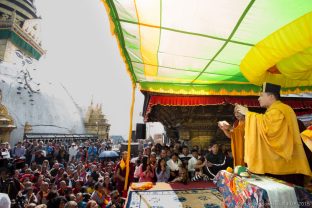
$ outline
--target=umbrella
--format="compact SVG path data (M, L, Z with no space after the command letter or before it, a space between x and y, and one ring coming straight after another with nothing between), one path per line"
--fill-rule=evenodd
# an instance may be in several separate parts
M117 152L113 151L104 151L100 153L99 158L107 158L118 157L119 156Z

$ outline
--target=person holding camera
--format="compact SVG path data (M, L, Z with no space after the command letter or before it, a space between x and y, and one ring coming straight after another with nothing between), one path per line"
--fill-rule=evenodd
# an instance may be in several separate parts
M110 195L111 197L111 201L107 204L106 208L123 208L125 204L126 199L122 197L120 197L119 192L117 190L113 190L115 191L112 191Z

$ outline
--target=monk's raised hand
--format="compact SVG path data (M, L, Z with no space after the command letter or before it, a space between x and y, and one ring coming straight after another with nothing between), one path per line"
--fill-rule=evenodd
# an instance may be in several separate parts
M242 115L246 115L248 111L248 108L244 106L240 105L236 105L235 108L237 109L238 113L241 113Z
M218 123L218 127L222 130L229 130L231 126L230 125L227 121L219 121Z

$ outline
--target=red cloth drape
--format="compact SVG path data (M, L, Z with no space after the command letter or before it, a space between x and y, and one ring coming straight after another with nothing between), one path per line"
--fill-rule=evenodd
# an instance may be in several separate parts
M149 102L147 106L145 116L145 120L147 120L148 115L151 111L153 106L157 105L170 106L197 106L214 105L227 104L225 103L234 104L236 103L250 107L259 107L258 97L242 97L236 96L238 97L230 96L179 96L157 95L151 95ZM308 114L312 113L312 99L308 98L301 99L299 98L282 98L283 102L289 105L294 109L302 109L302 111L298 111L296 115L301 115Z

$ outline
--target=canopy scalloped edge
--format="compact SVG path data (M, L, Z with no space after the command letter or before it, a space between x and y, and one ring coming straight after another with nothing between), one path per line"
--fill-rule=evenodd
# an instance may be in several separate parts
M243 74L252 84L260 85L264 82L269 82L278 84L284 87L307 86L312 86L312 16L312 12L310 12L293 21L270 35L252 47L242 61L240 67Z
M192 86L180 84L164 83L160 83L140 82L140 90L145 91L159 93L171 94L190 95L220 95L243 96L258 96L261 88L259 86L248 84L244 85L238 84L230 84L232 85L224 84L198 85L192 85ZM312 92L312 86L307 87L300 87L286 88L282 88L281 94L295 94L305 92Z

